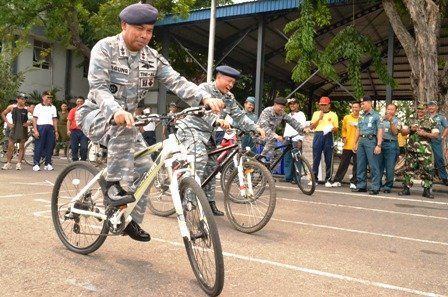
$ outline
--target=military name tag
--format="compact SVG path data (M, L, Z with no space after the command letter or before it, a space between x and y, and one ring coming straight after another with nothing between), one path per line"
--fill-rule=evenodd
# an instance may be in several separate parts
M147 77L152 77L152 79L155 75L155 73L151 71L139 71L139 76L140 78Z
M129 75L129 70L128 68L118 67L120 66L111 65L111 71L127 75Z
M152 87L154 83L154 79L152 78L143 78L141 79L140 80L140 87L143 88L147 88Z

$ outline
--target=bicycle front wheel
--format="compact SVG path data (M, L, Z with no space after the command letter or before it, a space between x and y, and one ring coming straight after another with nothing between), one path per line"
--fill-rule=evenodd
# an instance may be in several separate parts
M168 174L166 169L163 165L159 171L149 187L148 203L148 207L152 213L158 216L166 217L171 215L175 213L175 209L172 200L171 193L169 187L170 183Z
M81 210L105 214L104 198L103 194L105 189L105 180L101 178L89 188L79 200L73 203L72 200L93 178L100 171L92 165L82 161L69 164L61 173L56 180L53 190L51 203L52 219L57 235L64 245L71 251L82 254L88 254L97 250L104 242L108 233L109 229L106 221L89 215L82 215L71 212L71 208L75 207Z
M312 173L312 169L308 161L301 156L297 155L294 158L295 179L298 186L303 194L310 195L314 193L316 186L316 180L314 174Z
M240 184L237 170L232 171L224 192L224 203L227 216L235 229L241 232L248 233L252 233L261 230L269 221L273 214L276 203L276 197L275 182L270 172L265 165L255 160L246 160L243 164L243 177L242 175L243 184Z
M191 177L186 177L180 181L179 191L183 206L183 210L187 226L190 232L190 239L184 236L184 242L189 261L196 277L204 291L210 296L216 296L221 293L224 283L224 263L218 230L205 194L199 184Z
M26 164L33 166L34 164L34 156L35 144L34 140L32 141L27 141L29 142L25 143L24 150L24 160ZM42 161L44 160L40 159L39 164L40 165L44 162Z

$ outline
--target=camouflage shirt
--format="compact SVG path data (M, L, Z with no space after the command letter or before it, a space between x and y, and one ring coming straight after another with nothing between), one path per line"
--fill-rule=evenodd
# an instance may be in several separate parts
M280 124L283 120L290 125L300 134L303 132L304 127L289 114L283 112L279 115L274 112L273 107L266 107L262 112L257 123L261 128L265 130L267 138L273 138L274 136L275 130Z
M224 101L225 106L218 118L225 118L228 114L233 120L233 125L244 131L256 131L257 126L243 111L236 102L234 95L230 92L223 94L217 89L214 82L203 83L198 87L212 96L211 97L221 99ZM217 118L217 116L213 114L209 114L209 115L202 117L191 115L187 116L179 125L179 128L191 127L201 132L202 141L207 141L210 137L213 130L213 125Z
M92 48L88 77L90 88L86 105L94 109L96 104L108 122L116 111L122 109L132 112L136 109L140 101L142 101L156 80L164 85L191 106L198 106L201 100L210 96L195 84L188 81L172 68L165 58L155 50L147 46L137 52L133 53L128 50L123 39L122 34L102 39Z
M413 126L417 126L418 128L422 128L425 132L432 133L439 133L439 129L437 127L437 123L429 116L425 115L423 118L419 119L413 116L411 116L408 122L408 126L411 128ZM426 137L419 136L416 131L410 131L410 134L408 144L408 148L411 149L419 147L421 145L429 145L430 139Z

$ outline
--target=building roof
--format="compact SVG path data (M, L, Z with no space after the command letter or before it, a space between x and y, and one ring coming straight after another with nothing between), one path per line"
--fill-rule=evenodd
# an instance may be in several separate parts
M301 0L262 0L218 7L217 12L215 47L215 61L219 64L225 63L235 68L242 70L243 74L255 74L258 24L261 17L265 22L266 26L265 37L265 81L274 81L276 85L293 89L300 84L291 81L291 73L295 64L285 62L285 52L284 47L288 38L283 32L285 25L299 16L298 6ZM316 40L318 47L324 48L338 32L353 23L359 31L369 36L381 51L386 62L389 26L389 22L381 3L364 0L356 1L329 0L332 20L330 25L318 31L318 36ZM191 12L188 18L182 19L169 15L164 19L157 23L158 27L166 28L172 38L195 53L201 53L207 56L210 9L199 9ZM304 85L301 91L314 90L314 96L328 96L336 100L343 100L350 97L344 88L354 94L354 90L347 77L347 61L340 60L335 66L340 78L339 82L345 87L341 88L336 82L330 81L317 74ZM408 99L412 97L410 82L410 67L404 52L396 37L395 39L394 77L397 83L397 87L394 91L394 98ZM361 76L363 87L366 93L376 99L384 99L386 94L386 86L380 81L373 68L371 58L364 56L362 62L362 72ZM445 29L439 38L439 52L440 58L448 59L448 36ZM448 18L442 21L442 27L448 28Z

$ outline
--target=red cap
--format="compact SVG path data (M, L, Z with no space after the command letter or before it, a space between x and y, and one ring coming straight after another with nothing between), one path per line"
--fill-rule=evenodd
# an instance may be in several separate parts
M321 97L319 101L319 105L325 105L330 104L330 98L328 97Z

